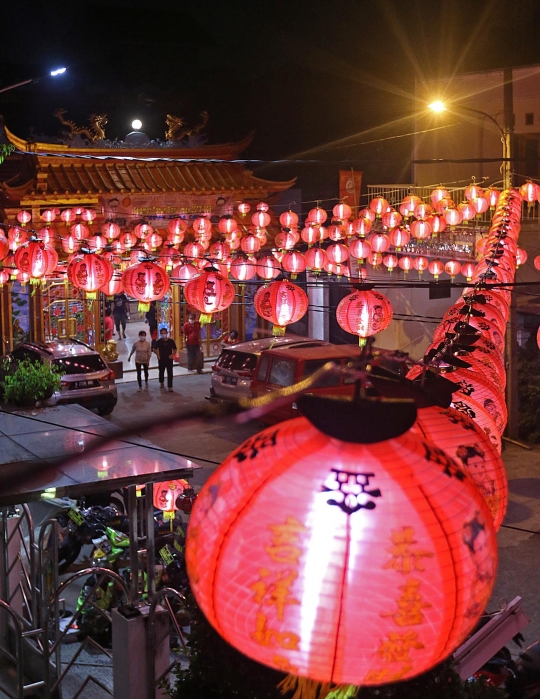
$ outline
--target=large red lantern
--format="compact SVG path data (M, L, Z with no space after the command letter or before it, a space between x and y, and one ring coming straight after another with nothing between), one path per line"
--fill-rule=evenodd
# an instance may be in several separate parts
M234 288L231 282L218 272L211 269L201 272L200 274L188 281L184 287L184 292L187 302L195 308L201 313L199 320L201 324L211 322L213 313L225 310L233 303L235 293Z
M15 251L24 243L28 240L28 232L17 226L9 228L8 233L8 241L10 250Z
M349 251L351 256L359 260L363 260L367 258L372 250L371 245L369 241L363 238L356 238L349 242Z
M308 249L305 255L307 269L311 271L315 274L320 274L325 268L328 261L328 257L326 252L323 248L316 247Z
M390 245L390 241L387 235L383 233L374 233L370 236L369 241L373 252L379 253L383 253L387 251Z
M294 211L289 210L289 211L284 212L280 215L279 220L281 226L288 228L296 228L298 225L298 216Z
M175 218L170 220L167 227L167 232L175 236L181 236L180 242L182 242L186 231L188 226L184 220L179 218Z
M405 277L412 268L413 270L413 259L409 256L405 255L405 256L400 257L398 263L401 270L402 268Z
M170 287L170 280L168 275L161 267L154 263L149 261L145 261L128 268L123 274L123 281L126 292L130 295L139 300L139 311L146 312L149 310L151 302L160 300L166 295Z
M444 269L449 276L450 276L452 281L453 281L455 277L461 270L461 263L456 260L452 259L445 262Z
M185 245L183 252L186 259L191 261L200 259L204 257L204 247L198 242L193 242Z
M70 229L70 233L76 240L81 241L87 239L90 235L90 231L89 227L82 223L78 223L73 225Z
M438 280L438 277L443 273L445 268L443 263L438 259L437 259L430 262L428 266L428 270L433 276L435 280Z
M117 239L120 236L121 230L120 226L114 222L106 222L101 228L102 235L109 240Z
M374 197L369 203L369 209L379 217L388 211L389 207L388 201L383 197Z
M0 234L0 261L5 259L8 255L10 250L9 247L9 241L2 235L4 234Z
M86 292L88 298L96 298L96 292L102 287L108 284L113 275L113 267L110 261L97 254L84 254L74 258L69 264L67 268L67 273L69 281L76 287Z
M41 242L31 241L20 246L14 254L14 261L18 270L24 274L27 274L31 283L35 284L40 283L43 278L53 272L58 262L58 256L55 250L45 245Z
M293 279L299 274L305 271L306 267L306 261L304 256L302 253L293 250L285 253L282 258L281 263L283 270L290 273Z
M333 216L341 221L344 221L350 218L352 214L352 210L350 206L342 202L333 207Z
M344 244L336 243L328 246L326 250L329 260L337 264L341 264L345 262L349 259L349 250Z
M256 211L251 218L253 225L259 228L265 228L271 223L271 218L269 214L264 211Z
M371 220L366 217L359 217L352 222L353 226L353 230L355 234L362 237L368 234L371 230L373 225Z
M283 280L273 282L258 289L254 297L254 307L259 316L273 324L272 335L284 335L286 326L299 320L305 315L308 307L308 299L306 293L298 286L288 281Z
M385 329L393 318L393 308L387 297L378 291L361 289L354 291L340 301L336 311L337 322L343 330L358 336L360 345L366 344L367 338Z
M410 241L410 234L408 230L404 227L397 227L392 229L389 233L389 241L396 249L398 251L403 247L407 245Z
M312 209L308 212L307 221L311 223L319 224L323 224L327 219L327 214L325 210L318 206Z
M295 675L337 684L374 685L410 678L429 669L447 657L472 630L490 596L494 581L497 555L496 538L490 514L482 496L470 477L438 447L407 432L391 439L367 444L345 442L323 434L302 417L262 431L245 442L212 474L203 487L192 512L187 541L186 558L192 590L206 617L225 639L243 653L264 664Z
M187 282L191 279L199 274L198 268L191 264L182 264L175 267L172 271L170 277L173 280L179 283L181 287L184 287Z
M119 294L124 290L122 274L117 270L115 270L109 282L100 288L100 291L106 295L111 300L115 295Z
M430 221L425 220L416 220L411 223L410 228L410 232L413 237L419 239L425 239L430 237L432 233L432 229Z

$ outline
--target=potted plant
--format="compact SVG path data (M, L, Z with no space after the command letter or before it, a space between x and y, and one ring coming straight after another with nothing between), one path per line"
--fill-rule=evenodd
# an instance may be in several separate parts
M36 362L26 359L15 363L5 358L2 368L3 379L2 384L3 399L6 403L10 403L18 406L29 407L40 401L50 398L56 390L59 390L61 376L59 370L48 362Z

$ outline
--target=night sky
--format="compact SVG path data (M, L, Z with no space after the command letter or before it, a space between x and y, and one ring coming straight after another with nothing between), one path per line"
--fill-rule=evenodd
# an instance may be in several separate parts
M265 160L265 165L249 165L258 175L276 180L297 176L305 196L337 196L337 170L353 168L365 171L365 182L409 182L411 115L418 107L413 100L414 80L484 69L540 63L540 1L522 0L518 3L489 0L474 3L469 0L270 0L266 1L223 0L1 0L0 87L44 74L60 64L70 67L66 75L0 94L0 110L12 131L26 138L32 126L34 134L58 135L59 122L51 116L57 107L66 108L68 118L84 126L91 112L108 114L107 138L124 137L135 117L142 119L148 137L164 139L166 113L184 117L191 126L204 109L211 115L206 134L210 143L238 140L254 129L255 137L244 157ZM318 161L277 165L267 162L281 158Z

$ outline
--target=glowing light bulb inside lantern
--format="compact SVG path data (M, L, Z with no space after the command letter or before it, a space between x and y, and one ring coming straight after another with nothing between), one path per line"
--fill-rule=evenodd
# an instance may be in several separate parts
M131 125L134 130L139 130L142 128L142 124L141 120L137 119L134 119Z
M364 304L358 319L357 329L357 333L360 339L361 344L365 343L366 338L369 326L370 314L367 305Z
M103 457L101 466L100 467L97 473L98 477L99 478L104 479L108 477L108 471L110 467L110 466L107 461L107 457Z
M278 322L279 326L283 326L287 324L290 320L292 315L292 310L288 301L288 295L285 289L280 292L280 308L278 316Z

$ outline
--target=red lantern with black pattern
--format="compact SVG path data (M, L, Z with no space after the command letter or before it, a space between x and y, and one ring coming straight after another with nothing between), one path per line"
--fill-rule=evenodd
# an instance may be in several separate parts
M86 292L87 298L95 299L98 290L109 282L113 275L114 270L110 261L97 254L92 254L88 253L76 257L70 262L67 268L67 275L70 282L76 287Z
M135 298L139 301L138 309L142 312L147 312L150 308L151 302L160 300L166 295L170 287L170 279L166 272L158 265L150 261L143 261L127 269L123 274L123 279L124 287L127 293Z
M272 334L276 336L284 335L286 326L299 320L305 315L308 307L308 299L306 293L298 286L287 280L279 280L263 286L257 291L254 297L254 307L260 317L273 324Z
M203 324L212 322L212 317L214 313L227 309L233 303L235 292L232 283L220 273L211 269L205 270L195 277L188 281L184 288L184 294L188 303L200 312L199 322Z
M339 302L336 312L336 319L341 328L347 332L358 336L360 345L366 344L368 338L385 329L391 321L393 316L393 308L387 297L382 293L372 289L360 290L354 291Z
M58 256L55 250L38 241L31 241L19 247L14 254L14 261L17 268L20 272L29 276L30 283L37 284L46 276L52 274L58 263Z

